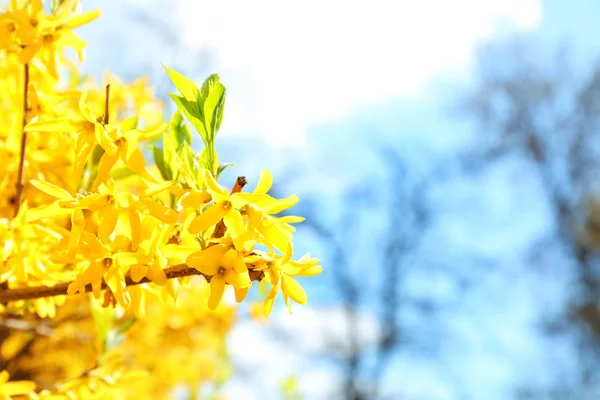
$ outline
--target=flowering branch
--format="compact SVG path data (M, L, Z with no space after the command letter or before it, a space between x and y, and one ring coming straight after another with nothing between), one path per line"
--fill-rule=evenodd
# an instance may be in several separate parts
M14 301L63 295L67 295L68 286L73 282L64 282L51 286L37 286L0 290L0 303L5 303L10 301ZM189 276L198 275L202 276L210 283L212 276L204 274L184 263L181 263L164 269L167 279L171 279ZM261 281L264 276L264 272L262 271L249 268L249 276L252 281ZM152 282L147 278L143 278L136 283L128 274L125 280L127 286L137 285ZM92 286L89 284L85 286L85 292L92 292ZM104 281L102 284L102 290L109 288Z

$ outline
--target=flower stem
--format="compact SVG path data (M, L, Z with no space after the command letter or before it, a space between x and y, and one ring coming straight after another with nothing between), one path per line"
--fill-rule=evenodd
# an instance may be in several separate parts
M27 140L27 133L24 129L27 123L29 110L28 101L29 70L29 65L27 62L24 66L24 77L23 100L23 116L22 125L23 129L21 139L20 154L16 187L16 196L14 206L14 211L15 217L18 213L22 202L22 194L24 186L24 169Z

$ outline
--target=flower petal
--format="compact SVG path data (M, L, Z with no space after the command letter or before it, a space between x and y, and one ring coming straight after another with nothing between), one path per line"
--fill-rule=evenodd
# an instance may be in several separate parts
M225 285L225 281L223 276L219 274L212 276L210 284L210 293L208 303L209 309L213 310L217 308L221 300L224 291Z
M206 169L201 169L201 175L206 185L208 190L212 196L215 202L219 202L228 199L229 196L227 191L219 185L213 177L211 172Z
M245 232L245 228L243 219L239 211L235 209L230 209L227 213L223 218L226 227L228 232L232 238L234 240L241 236Z
M43 192L55 198L63 200L72 200L73 196L66 190L56 185L46 182L40 181L33 179L29 181L31 184Z
M186 260L187 265L196 269L200 272L209 275L215 275L220 265L221 259L226 250L225 246L213 246L201 251L196 252L189 255Z
M290 275L283 274L282 283L282 291L284 296L288 296L296 302L300 304L306 304L307 298L306 292L304 290L293 277L289 276Z
M253 193L260 194L266 194L271 187L272 185L272 176L269 170L263 169L265 170L261 170L260 177L256 187Z
M203 213L195 218L190 224L188 231L193 234L197 234L204 231L209 228L215 225L223 218L227 211L223 209L222 204L214 204L206 209Z

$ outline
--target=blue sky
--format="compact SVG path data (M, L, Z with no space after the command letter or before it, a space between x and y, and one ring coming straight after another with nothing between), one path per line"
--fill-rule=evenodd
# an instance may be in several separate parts
M186 0L109 2L84 0L85 9L102 8L103 16L80 32L90 45L84 71L97 74L108 68L128 80L148 72L161 93L168 91L160 61L200 81L211 72L218 72L228 89L226 114L220 135L221 159L237 163L231 176L242 172L252 180L263 167L273 171L277 179L295 171L293 180L281 190L320 194L325 214L338 219L339 193L347 188L384 180L384 166L373 146L391 146L410 161L413 170L423 174L437 162L472 143L474 133L471 125L451 112L455 101L472 82L474 45L483 40L519 32L528 33L538 41L540 51L550 53L561 43L571 44L577 72L584 72L598 55L596 42L599 5L592 0L564 1L513 0L399 1L249 1L211 2ZM565 286L534 271L526 272L524 255L530 243L550 228L539 184L519 159L503 162L473 177L455 177L431 194L440 211L425 243L442 243L447 253L423 257L425 266L435 266L450 256L478 283L463 294L453 276L456 270L417 269L408 276L411 291L445 306L437 316L444 331L434 358L408 351L395 356L385 385L411 399L508 399L522 375L541 383L556 379L548 365L559 362L568 367L569 351L567 344L545 341L533 328L539 304L554 308ZM284 376L300 372L309 398L325 398L337 381L337 371L329 364L315 361L311 351L320 350L319 332L326 331L330 337L342 336L340 312L324 281L308 284L309 305L290 317L281 309L273 316L272 327L288 333L307 350L299 354L283 343L280 348L269 347L272 331L243 322L231 339L232 352L247 375L235 379L228 390L235 399L248 388L247 379L252 380L256 398L272 392ZM366 312L362 323L365 345L377 334L379 322ZM401 318L418 333L431 334L429 326L406 309ZM318 253L319 247L306 231L298 231L298 250ZM489 272L469 259L488 261Z

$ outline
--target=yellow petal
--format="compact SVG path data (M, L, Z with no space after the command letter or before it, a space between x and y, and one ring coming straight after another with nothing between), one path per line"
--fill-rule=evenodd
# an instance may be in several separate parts
M168 125L165 123L161 123L154 128L149 130L144 131L140 132L142 133L141 139L144 140L151 140L155 138L161 134L167 129Z
M204 204L210 201L212 196L207 192L191 191L184 194L180 199L180 203L182 207L186 207L193 208L197 210Z
M145 182L148 187L148 188L144 190L140 196L141 197L149 197L154 196L172 187L175 183L175 181L167 181L158 183L149 182Z
M87 96L87 91L83 90L80 97L79 104L79 110L82 115L85 119L86 120L94 125L96 125L96 118L90 111L86 104Z
M277 293L279 289L279 285L274 285L267 296L265 300L264 306L263 309L263 316L268 317L272 310L276 296Z
M201 169L201 175L206 185L208 190L212 196L215 202L220 202L224 200L228 199L229 196L227 191L218 184L213 177L211 172L206 169Z
M104 243L110 243L110 236L114 231L117 223L118 217L118 211L115 207L111 206L107 206L99 211L98 215L99 217L98 235Z
M239 289L250 286L251 282L247 272L245 273L239 273L231 269L226 269L224 276L226 282L234 287L234 288Z
M209 275L215 275L220 265L221 259L226 250L225 246L216 245L218 246L213 246L206 249L189 255L186 260L187 265L196 269L200 272Z
M80 132L93 129L93 124L86 120L67 118L60 118L46 121L39 121L34 123L30 123L23 129L27 132L49 132L72 133Z
M247 296L250 286L242 288L238 289L235 289L235 298L237 303L239 303L243 301Z
M134 282L138 282L145 277L148 270L148 265L143 265L137 264L132 266L129 270L131 278Z
M209 228L217 224L223 217L226 214L227 210L224 210L221 204L215 204L207 208L204 213L196 217L190 224L188 231L193 234L197 234L204 231Z
M88 157L92 151L95 144L95 138L91 131L86 130L78 135L76 145L76 153L73 168L71 185L76 188L82 175L85 168Z
M42 41L40 40L36 40L35 42L27 45L21 50L18 57L19 63L24 64L29 63L31 60L40 49L42 45Z
M71 210L59 207L56 202L50 205L46 206L37 207L32 209L27 210L26 215L26 221L28 223L40 220L40 219L67 215L71 213Z
M291 239L291 234L283 232L272 225L262 226L258 227L259 232L261 233L268 242L273 244L279 251L285 252L288 244Z
M131 302L128 311L129 313L133 313L136 317L142 319L145 315L146 308L145 305L145 294L143 289L141 285L135 285L127 287L131 297Z
M282 291L284 296L288 296L295 301L300 304L306 304L307 296L304 290L297 282L293 277L283 274L282 285Z
M261 170L260 177L256 187L253 193L262 194L266 194L271 187L272 185L272 176L269 170L263 169L265 170Z
M158 285L163 285L166 283L167 279L166 275L163 269L158 263L154 263L149 266L148 271L146 275L152 282Z
M268 209L263 208L263 210L269 214L277 214L282 211L286 209L290 208L299 202L299 197L295 195L291 195L283 199L279 199L273 203L268 205Z
M241 236L245 232L245 228L243 219L239 211L231 208L223 218L226 228L227 226L227 231L234 240Z
M247 268L244 259L243 255L237 251L233 249L229 249L223 256L220 262L223 267L227 269L230 269L236 272L241 273L247 273Z
M168 224L173 224L177 221L178 213L174 210L170 208L164 206L153 200L149 198L141 199L141 201L146 207L150 215L151 215L159 220Z
M93 186L93 190L97 190L101 183L107 182L110 178L110 173L113 167L118 159L118 153L113 151L106 151L103 155L100 160L98 170L98 174L95 181Z
M130 143L128 140L125 150L125 154L121 153L122 159L125 165L130 169L144 176L146 164L143 156L136 143Z
M5 396L27 395L34 391L36 387L36 383L31 381L15 381L11 382L1 384L1 394Z
M128 216L129 216L131 240L131 251L137 251L139 244L141 236L141 223L139 214L135 211L129 211Z
M63 200L72 200L73 196L66 190L60 187L50 183L31 179L30 182L34 186L45 193L55 198Z
M174 259L180 262L179 260L184 260L191 254L198 251L198 246L185 246L177 244L168 244L161 247L161 250L164 256L170 260Z
M131 298L128 292L124 276L118 268L113 268L107 275L105 279L107 285L111 290L118 304L125 308L128 308L131 302Z
M118 264L125 267L143 264L148 264L152 262L153 258L152 256L137 253L129 252L123 252L117 253L114 257Z
M217 308L221 300L224 291L225 285L225 281L223 275L218 274L213 276L210 283L210 293L208 303L209 309L213 310Z
M97 10L90 11L77 16L71 17L69 19L63 26L70 29L86 24L98 18L101 13L99 9Z

